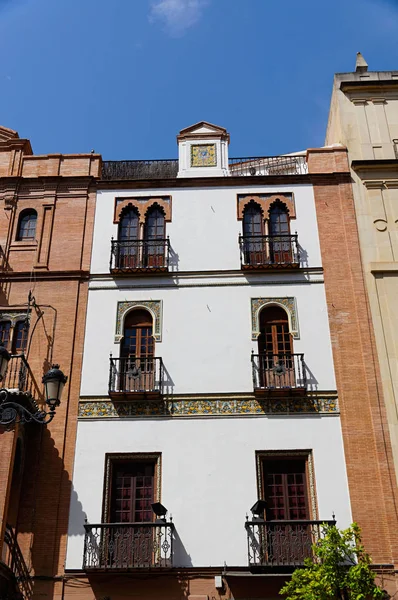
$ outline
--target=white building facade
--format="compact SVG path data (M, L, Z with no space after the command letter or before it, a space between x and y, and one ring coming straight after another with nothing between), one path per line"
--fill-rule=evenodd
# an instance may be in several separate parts
M287 574L311 552L311 545L322 532L321 523L335 517L340 528L351 524L351 514L323 278L313 188L306 174L305 154L267 159L228 159L229 134L222 128L203 122L179 132L179 161L103 163L103 179L97 195L76 451L70 513L66 570L98 584L104 598L128 598L129 576L148 597L182 598L242 597L277 598L283 572ZM172 578L187 582L174 590Z

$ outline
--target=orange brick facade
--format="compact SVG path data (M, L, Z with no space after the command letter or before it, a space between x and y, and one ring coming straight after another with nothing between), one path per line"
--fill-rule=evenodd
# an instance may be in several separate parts
M2 525L0 543L3 547L5 522L9 523L17 533L17 539L32 580L34 598L54 598L57 577L62 576L65 553L80 378L95 200L95 178L99 176L101 158L97 155L33 156L28 140L21 140L15 132L0 128L0 236L1 254L0 313L27 310L30 295L30 323L26 354L35 390L35 398L41 405L43 398L42 377L53 362L58 362L68 378L56 416L48 426L29 424L8 431L0 430L0 516ZM27 208L38 211L35 239L18 242L16 232L20 212ZM18 478L15 468L17 439L21 455L18 459Z
M398 562L397 527L397 493L391 449L371 320L361 261L351 181L346 148L336 148L308 150L308 162L313 181L329 318L339 401L353 519L361 525L365 547L371 555L384 587L393 595L397 590L394 572Z

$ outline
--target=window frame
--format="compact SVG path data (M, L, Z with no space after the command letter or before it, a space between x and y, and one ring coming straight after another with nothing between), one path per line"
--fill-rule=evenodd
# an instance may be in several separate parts
M15 242L20 242L31 243L36 242L37 238L36 237L37 231L38 217L38 213L36 209L32 208L26 208L21 210L18 216L17 226L15 238ZM35 215L35 225L34 232L32 237L21 236L21 224L23 219L27 216L32 216Z
M264 462L272 460L305 460L305 475L307 495L309 520L315 521L318 520L318 507L316 491L313 453L310 449L307 450L268 450L256 451L255 456L256 465L257 495L258 499L265 499Z
M104 480L103 492L102 515L102 523L106 524L110 523L112 503L112 491L113 471L116 464L129 463L133 462L140 463L150 463L154 465L154 485L153 502L161 502L161 466L162 456L161 452L152 452L148 453L105 453Z

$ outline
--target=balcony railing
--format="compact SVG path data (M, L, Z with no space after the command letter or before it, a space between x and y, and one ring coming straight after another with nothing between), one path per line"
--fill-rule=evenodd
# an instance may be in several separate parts
M283 175L301 175L309 173L305 155L287 155L286 156L264 157L233 158L229 159L229 171L231 176L260 176Z
M154 271L167 271L169 263L169 239L145 240L123 241L111 240L110 271L115 272Z
M252 369L254 390L276 391L291 390L297 390L304 391L307 385L304 358L304 354L277 354L266 353L262 354L252 354Z
M10 390L15 390L21 392L28 392L33 395L37 394L37 392L28 362L23 354L11 355L11 359L8 363L7 371L2 386Z
M133 160L111 161L103 161L102 166L102 180L134 180L173 179L177 177L179 167L179 163L178 159L167 159L163 160ZM305 155L286 155L285 156L229 158L229 176L301 175L309 173Z
M2 563L6 565L14 575L16 583L23 598L27 600L31 600L33 593L33 589L32 580L21 551L19 547L15 533L8 523L6 526L4 537L4 544L2 554Z
M131 179L172 179L177 177L178 169L178 159L168 159L164 160L135 160L113 161L103 161L102 166L102 180L108 180Z
M162 393L163 377L163 366L162 359L158 357L149 357L135 358L131 357L125 358L114 358L110 357L109 393L111 396L130 395L159 395Z
M125 570L143 568L163 568L172 567L173 551L173 536L174 524L172 522L128 523L85 525L85 532L83 570L107 570L114 569Z
M335 521L308 521L300 520L298 521L247 521L245 525L247 533L248 549L248 561L250 567L295 567L303 565L304 559L313 557L313 544L317 543L328 526L335 525Z
M296 233L292 235L239 236L239 241L241 261L241 268L246 269L277 268L298 267L300 262L298 242L298 237Z

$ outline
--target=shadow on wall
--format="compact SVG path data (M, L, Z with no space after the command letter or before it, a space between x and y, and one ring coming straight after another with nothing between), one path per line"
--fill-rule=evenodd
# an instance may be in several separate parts
M22 491L18 513L17 532L20 536L21 546L29 572L35 574L34 589L35 595L52 598L54 594L54 578L63 567L60 563L61 555L65 550L66 535L68 531L68 522L70 498L72 482L51 436L50 430L46 427L32 427L27 426L25 430L26 434L25 443L25 460L22 485ZM79 511L83 515L82 507L75 494L74 504L79 507Z
M174 387L175 385L173 380L170 375L169 371L167 369L163 363L163 393L163 394L170 395L174 394Z
M317 391L319 386L318 381L313 373L309 368L307 363L305 363L304 367L306 375L306 378L307 390L312 391Z
M191 567L193 566L192 562L191 557L187 552L180 537L176 528L175 527L173 534L173 567Z
M83 511L82 503L79 501L77 493L74 488L72 483L72 487L70 503L70 511L68 531L68 536L84 536L85 534L84 524L88 515Z
M297 245L299 253L300 261L299 259L300 267L309 267L308 252L298 243Z
M169 268L171 272L178 272L179 270L179 254L175 252L171 245L170 244L169 253Z

